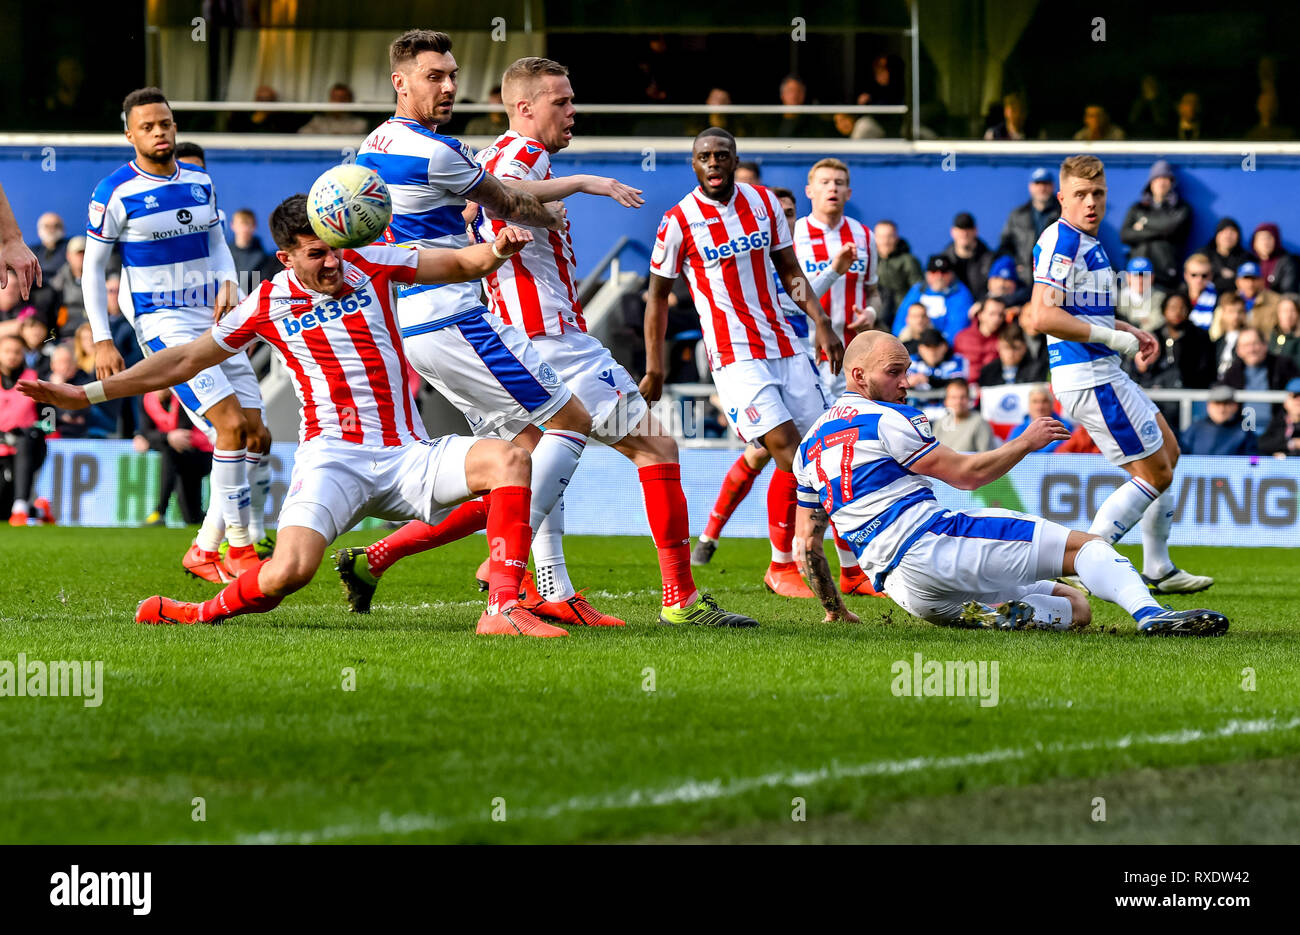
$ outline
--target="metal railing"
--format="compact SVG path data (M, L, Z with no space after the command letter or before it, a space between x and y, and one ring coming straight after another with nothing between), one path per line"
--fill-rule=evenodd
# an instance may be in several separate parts
M645 104L593 104L578 105L578 114L605 115L698 115L705 114L740 115L780 115L785 114L832 115L836 114L865 115L905 115L909 109L906 105L861 105L853 104L831 105L815 104L791 106L778 104L773 105ZM245 112L330 113L392 113L395 102L362 102L340 103L317 102L197 101L170 101L173 112L209 112L222 113ZM505 113L501 104L458 102L454 106L454 111L471 114Z

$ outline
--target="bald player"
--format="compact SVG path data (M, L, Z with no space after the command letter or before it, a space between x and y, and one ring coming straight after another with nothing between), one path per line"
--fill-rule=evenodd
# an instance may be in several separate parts
M1085 627L1091 620L1090 605L1080 591L1052 579L1075 574L1093 594L1120 605L1135 618L1139 634L1218 636L1229 628L1226 616L1210 610L1164 611L1131 563L1099 536L1073 530L1032 515L996 509L954 513L938 505L929 477L969 491L1001 477L1030 453L1069 436L1063 425L1051 417L1036 418L1020 436L992 452L957 454L936 440L926 415L905 404L909 355L896 337L870 331L855 338L843 357L847 389L802 439L794 463L799 502L796 518L796 552L810 586L827 611L826 620L852 619L832 581L821 544L826 525L832 520L854 549L861 567L906 611L936 624L1003 629Z

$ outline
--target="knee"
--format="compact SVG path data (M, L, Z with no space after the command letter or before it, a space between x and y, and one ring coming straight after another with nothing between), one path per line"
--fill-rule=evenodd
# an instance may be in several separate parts
M583 405L574 396L547 424L548 428L558 430L578 433L584 436L589 436L592 430L593 422L589 413Z
M263 425L259 425L251 435L248 440L248 448L263 454L269 453L272 439L269 430Z
M502 449L497 457L497 468L494 486L522 486L527 487L531 485L531 454L526 450L513 444L503 444Z
M265 563L258 572L260 590L267 596L283 596L296 591L307 585L314 575L316 568L295 557L286 556L283 560L277 555Z
M675 441L671 436L664 434L650 436L647 440L647 446L655 464L677 463L679 459L678 447Z

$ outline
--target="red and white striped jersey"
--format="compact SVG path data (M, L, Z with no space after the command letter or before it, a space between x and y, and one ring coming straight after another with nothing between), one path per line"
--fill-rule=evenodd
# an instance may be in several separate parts
M417 250L387 246L367 246L355 250L341 250L343 278L348 288L338 297L307 290L288 268L263 283L211 330L214 340L226 350L239 351L260 339L274 348L294 378L294 386L302 407L300 442L323 436L370 446L401 446L427 437L406 381L407 363L394 310L394 285L414 282L418 257Z
M567 330L586 331L578 294L578 278L570 233L567 227L563 233L530 227L534 240L484 280L490 309L508 323L525 331L530 338L541 334L558 335ZM475 157L479 164L496 177L509 180L544 180L552 178L549 154L542 143L509 130ZM479 239L489 242L510 222L490 218L480 209L475 228Z
M857 245L857 258L844 275L835 280L820 299L834 330L846 347L856 334L849 331L847 311L851 306L861 309L866 305L867 287L877 282L877 253L873 234L867 226L845 215L836 229L825 227L810 215L797 219L793 233L795 250L803 271L810 283L829 266L843 245L851 242Z
M711 200L698 187L665 214L659 226L650 266L651 273L670 279L684 271L699 316L712 370L740 360L783 358L799 353L799 341L781 310L774 280L769 270L770 253L791 246L791 231L777 199L766 187L737 183L730 201L724 204Z

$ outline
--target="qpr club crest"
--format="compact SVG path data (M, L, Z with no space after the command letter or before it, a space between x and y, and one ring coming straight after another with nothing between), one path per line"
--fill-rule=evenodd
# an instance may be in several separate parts
M190 187L190 192L196 203L206 203L208 200L207 194L202 186L198 184L192 184Z
M195 389L201 392L209 392L215 385L213 377L206 373L201 373L194 379L194 385Z
M552 388L558 386L559 382L558 376L550 365L543 361L538 368L538 376L543 385L548 388Z
M1143 443L1149 445L1156 441L1160 434L1160 430L1154 420L1149 420L1140 427L1139 433Z

